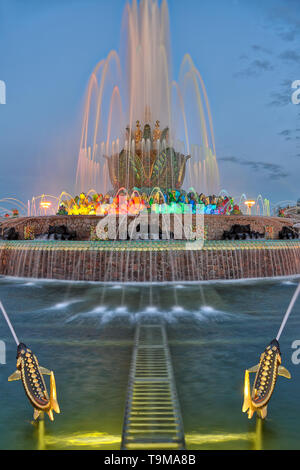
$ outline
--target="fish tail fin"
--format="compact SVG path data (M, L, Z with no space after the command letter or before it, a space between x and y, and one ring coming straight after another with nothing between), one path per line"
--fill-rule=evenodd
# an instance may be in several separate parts
M41 374L46 375L51 375L51 371L44 367L39 366L41 367L39 367L40 369Z
M250 386L249 371L247 370L245 371L244 386L244 400L242 408L242 412L244 413L251 409L251 393Z
M263 409L257 411L258 416L262 419L265 419L267 415L267 404L266 406L262 408Z
M16 370L12 375L8 377L8 381L13 381L20 380L21 378L21 372L18 370Z
M291 379L291 375L289 371L284 367L283 366L279 366L278 371L278 375L282 376L288 379Z
M60 409L57 400L56 386L55 379L53 371L51 371L50 380L50 398L51 410L53 409L55 412L59 414L60 413Z
M34 413L33 416L34 420L37 420L41 414L41 411L40 411L36 409L34 409Z

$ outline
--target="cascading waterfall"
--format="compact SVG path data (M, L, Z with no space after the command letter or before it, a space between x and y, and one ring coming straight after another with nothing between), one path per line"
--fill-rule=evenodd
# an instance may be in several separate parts
M45 242L38 246L33 243L24 242L15 247L7 246L4 242L0 246L0 274L20 277L73 280L78 281L123 282L145 282L222 280L228 280L298 275L300 271L300 259L299 254L300 242L284 242L259 242L252 245L235 243L228 247L207 244L203 250L179 249L160 249L130 250L129 246L125 249L98 249L91 246L83 247L73 242L65 247Z

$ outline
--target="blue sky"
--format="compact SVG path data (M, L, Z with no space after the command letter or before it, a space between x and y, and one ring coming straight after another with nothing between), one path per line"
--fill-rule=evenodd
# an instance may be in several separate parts
M300 12L298 0L169 0L173 65L173 79L178 77L180 64L185 53L190 53L205 82L211 106L222 186L235 195L246 192L249 197L254 197L261 193L275 202L282 200L294 200L300 197L300 106L291 104L291 83L300 77ZM110 50L119 48L120 28L125 0L0 0L0 79L7 83L7 104L0 107L0 197L13 196L25 200L42 193L58 193L63 189L73 191L80 136L83 103L89 76L96 63L107 55Z

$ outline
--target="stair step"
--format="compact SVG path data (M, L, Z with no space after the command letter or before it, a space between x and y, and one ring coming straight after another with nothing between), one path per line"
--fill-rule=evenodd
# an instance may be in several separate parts
M123 428L122 444L121 449L185 449L184 434L180 408L177 396L166 332L164 325L138 325L136 329L132 361L130 371L126 405Z

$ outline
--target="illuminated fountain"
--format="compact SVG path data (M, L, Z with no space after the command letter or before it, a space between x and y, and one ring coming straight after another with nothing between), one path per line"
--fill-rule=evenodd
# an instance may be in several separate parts
M294 275L300 272L299 259L300 241L296 240L279 241L283 229L293 230L293 223L290 219L270 217L270 202L260 196L255 200L242 194L239 200L220 188L211 112L203 80L189 55L184 56L177 82L172 81L168 7L164 0L160 8L155 0L134 1L125 7L121 53L113 51L95 67L89 81L84 111L76 178L78 197L62 192L59 197L44 195L32 198L27 205L13 199L0 202L0 275L6 275L69 280L144 282L217 280ZM128 214L125 227L128 231L129 224L139 224L138 217L147 215L154 209L158 222L155 238L147 221L150 238L128 239L128 233L121 237L119 232L112 241L101 224L107 215L116 214L118 223L124 219L120 215ZM175 237L175 222L182 222L186 204L192 206L189 228L193 234L201 232L203 246ZM7 213L5 207L13 204L19 209L19 219L12 207ZM97 228L99 221L104 233L104 239L98 237ZM162 236L164 226L168 226L169 240ZM199 213L203 216L200 224Z
M186 187L195 187L208 194L219 193L219 176L210 108L203 80L189 55L184 56L178 82L173 81L171 75L171 61L168 6L165 0L158 7L158 2L153 0L143 0L139 4L134 0L132 5L127 4L123 21L122 51L111 51L106 59L98 63L91 76L88 87L84 113L76 180L79 193L93 187L104 193L113 188L115 190L125 187L131 190L135 187L144 188L163 187L181 188L184 182Z

